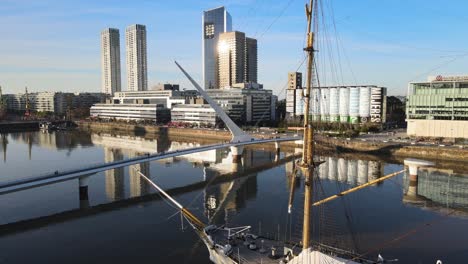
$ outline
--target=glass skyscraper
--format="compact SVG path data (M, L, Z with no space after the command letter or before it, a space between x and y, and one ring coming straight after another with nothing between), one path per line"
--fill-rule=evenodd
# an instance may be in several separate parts
M203 36L202 39L203 45L202 49L203 71L203 81L205 89L217 89L218 79L217 81L218 75L217 56L218 52L217 52L219 37L220 33L232 31L232 19L230 15L227 11L224 6L212 9L203 12L202 25L202 32Z

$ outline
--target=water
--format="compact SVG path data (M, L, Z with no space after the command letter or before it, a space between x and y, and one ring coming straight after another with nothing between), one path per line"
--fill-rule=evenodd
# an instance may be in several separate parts
M67 263L209 263L206 248L173 207L159 197L150 186L136 174L136 169L149 176L205 222L234 226L251 225L255 231L261 230L262 234L295 241L300 241L302 219L300 213L303 207L303 181L296 181L293 214L288 217L287 206L294 164L294 148L284 148L279 158L268 145L247 149L241 164L232 164L228 149L223 149L167 160L141 164L96 174L89 179L89 204L79 202L77 180L70 181L5 195L0 198L0 224L5 225L0 230L0 263L30 263L34 262ZM401 263L434 263L438 258L447 263L464 263L468 256L468 175L458 168L444 166L431 169L421 170L418 182L417 197L409 191L407 175L402 175L328 203L320 208L314 208L314 237L316 241L357 252L375 260L378 253L389 259L398 258ZM172 150L216 142L208 140L196 143L179 138L155 137L115 136L82 132L29 132L3 135L1 139L0 183L47 173L118 160L151 152ZM402 165L369 157L321 156L325 162L317 171L317 181L314 185L315 200L320 199L402 169ZM137 201L135 197L146 197Z

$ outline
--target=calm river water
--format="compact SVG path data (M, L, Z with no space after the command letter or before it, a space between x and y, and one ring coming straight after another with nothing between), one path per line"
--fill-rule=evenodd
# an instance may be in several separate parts
M149 176L205 222L233 226L251 225L255 232L299 242L301 234L303 199L303 181L299 180L291 187L292 174L298 149L286 148L277 156L271 146L258 146L246 149L241 164L233 164L228 148L154 162L149 162L96 174L89 178L89 203L79 203L78 181L74 180L4 195L0 199L0 263L210 263L206 249L187 223L182 221L176 210L159 196L136 172L138 170ZM419 171L417 194L408 191L408 178L405 174L333 201L314 210L314 239L319 242L363 254L366 258L375 260L380 252L387 259L399 259L399 263L434 263L440 258L444 263L468 263L468 176L463 170L437 166ZM3 134L0 140L0 183L70 169L123 159L149 153L187 148L210 143L163 137L155 138L74 132L31 132ZM390 164L374 158L336 155L319 157L325 162L319 167L314 188L315 199L323 198L402 169L402 164ZM288 216L287 209L290 189L295 190L293 212Z

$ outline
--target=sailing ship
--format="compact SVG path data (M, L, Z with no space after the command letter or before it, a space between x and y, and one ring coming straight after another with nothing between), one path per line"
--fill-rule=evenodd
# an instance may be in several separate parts
M369 182L341 193L313 203L312 197L313 193L312 188L314 171L322 163L314 158L314 131L309 115L311 102L310 98L313 80L314 58L314 32L312 32L315 9L317 5L316 1L310 0L309 4L306 4L307 25L307 45L304 49L307 54L307 71L306 88L304 96L305 107L304 114L302 159L297 165L298 170L294 174L301 172L304 179L304 187L305 191L304 200L302 232L302 242L294 243L277 239L260 234L252 233L252 226L228 227L224 225L218 226L211 224L207 225L200 220L186 208L179 203L145 175L138 171L138 173L179 209L182 215L190 224L206 246L209 253L210 260L217 264L266 263L282 264L286 263L297 264L329 263L336 264L346 263L350 264L357 263L383 263L392 262L398 260L384 260L379 254L376 261L367 260L351 252L322 244L312 244L310 236L311 226L312 207L335 199L344 195L388 179L405 171L404 170L393 173L386 176ZM176 61L176 64L197 89L204 98L216 111L228 126L233 123L220 108L188 74ZM244 133L239 136L230 128L233 135L233 142L253 140ZM294 175L288 205L288 213L291 213L295 175Z

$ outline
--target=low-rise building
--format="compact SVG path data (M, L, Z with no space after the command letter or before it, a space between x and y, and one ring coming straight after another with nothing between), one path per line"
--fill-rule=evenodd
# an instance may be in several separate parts
M408 88L408 95L406 103L406 116L408 125L407 132L408 136L429 137L468 138L468 76L433 76L429 77L427 82L410 82Z
M159 124L165 124L171 120L170 109L163 107L165 106L154 104L96 104L90 108L90 114L92 117L105 119L128 120L147 120L152 121Z
M171 116L172 122L195 123L199 125L210 125L214 126L218 124L219 119L214 109L208 104L184 104L186 105L179 104L181 105L176 105L172 108L171 112Z
M72 100L72 107L75 108L89 108L95 104L98 103L104 103L107 97L107 95L103 93L75 93Z
M42 92L18 94L11 94L5 95L8 110L13 111L26 111L26 102L29 101L29 110L39 112L48 112L58 114L60 115L65 114L68 108L72 109L77 108L88 108L97 103L105 101L105 94L99 93L74 93L52 92L45 91L47 92Z
M114 96L112 102L115 104L153 104L162 105L167 108L172 108L173 105L180 104L185 104L187 99L184 91L168 90L151 90L147 91L134 91L116 92Z
M229 88L225 87L224 89L211 89L207 90L208 95L217 103L221 106L232 119L239 124L257 124L261 122L268 122L275 121L276 117L275 110L277 97L274 97L271 90L257 89L252 89Z

